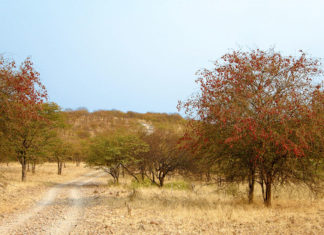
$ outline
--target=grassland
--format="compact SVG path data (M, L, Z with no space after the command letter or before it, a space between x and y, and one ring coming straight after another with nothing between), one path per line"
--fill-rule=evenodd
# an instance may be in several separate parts
M260 191L256 191L255 204L249 205L246 201L246 185L233 185L226 187L212 184L208 185L201 182L190 183L179 177L174 177L167 180L165 188L160 188L147 184L143 185L132 182L130 177L121 178L119 185L112 185L108 175L99 175L95 180L80 186L80 193L82 201L82 210L72 231L65 231L71 234L324 234L324 199L319 195L312 194L305 187L279 187L274 190L273 199L273 206L269 208L264 207L261 198ZM20 169L18 164L1 165L0 169L9 184L1 190L1 197L0 216L5 217L11 214L17 214L31 206L42 197L45 191L55 184L71 180L90 171L90 168L76 167L69 162L63 172L63 176L56 176L56 164L46 164L39 166L35 175L29 174L27 183L20 183Z
M122 179L120 185L114 186L107 183L107 177L103 177L90 188L84 189L83 193L88 200L86 205L82 224L77 227L73 234L78 234L84 231L96 234L110 233L115 234L322 234L324 230L324 200L311 193L306 188L288 187L275 189L274 200L272 208L265 208L261 200L261 192L257 191L255 203L251 205L247 204L245 186L239 185L233 185L228 188L221 187L214 185L204 185L200 182L195 182L194 186L180 179L170 179L166 188L149 187L145 184L143 188L131 182L129 178Z
M48 163L37 165L35 175L28 171L27 182L21 182L21 165L18 163L10 163L7 167L7 164L0 164L0 170L2 186L0 189L1 196L0 197L0 216L4 216L9 213L18 212L31 206L42 197L45 192L51 187L55 185L75 178L88 172L91 169L82 167L76 167L74 163L67 162L62 174L61 176L57 175L57 165L54 163Z

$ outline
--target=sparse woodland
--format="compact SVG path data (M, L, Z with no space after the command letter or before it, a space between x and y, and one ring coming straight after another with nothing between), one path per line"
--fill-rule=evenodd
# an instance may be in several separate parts
M26 180L27 169L31 164L34 172L37 164L46 161L57 162L59 175L65 161L86 162L91 166L103 169L113 177L116 184L121 172L131 175L138 182L146 179L162 187L166 176L172 174L180 174L188 178L198 178L210 181L215 179L226 182L246 182L248 187L248 200L252 204L255 182L261 186L265 204L271 206L271 192L274 184L303 183L315 192L320 191L323 166L324 98L321 80L323 73L319 60L307 57L302 51L298 57L284 56L273 50L265 51L255 50L246 52L237 51L224 55L210 70L204 69L197 72L200 91L187 101L179 102L179 110L183 109L188 115L189 119L184 119L178 114L141 113L113 111L98 111L90 113L85 109L61 111L58 105L47 101L47 92L28 57L19 67L12 61L1 58L1 161L7 162L17 159L22 167L22 181Z
M257 205L262 201L266 208L271 207L274 200L280 200L277 191L289 188L303 188L317 199L323 197L324 155L324 104L323 69L318 59L310 57L302 51L296 56L285 56L271 49L267 50L233 51L220 58L212 68L198 71L196 81L200 90L187 100L179 101L178 110L186 113L186 119L178 114L121 112L116 110L103 110L91 112L84 108L62 111L58 105L48 100L46 89L40 81L40 77L29 57L20 65L16 65L14 61L0 57L0 153L2 185L6 185L5 166L19 162L21 181L28 183L28 174L37 175L38 167L49 162L56 165L55 173L64 178L65 170L87 167L104 173L104 185L98 189L103 193L110 187L114 192L120 187L131 187L131 193L121 201L116 201L116 206L125 202L129 216L132 212L130 205L140 190L141 195L136 203L151 203L155 199L145 194L149 189L165 193L165 205L172 205L172 199L186 205L185 198L197 197L200 201L195 203L209 207L213 205L208 198L217 204L219 192L228 192L221 196L231 195L225 201L240 199L241 206ZM156 199L162 206L163 194L159 194ZM184 190L173 196L173 190L178 188ZM71 168L64 168L66 163Z

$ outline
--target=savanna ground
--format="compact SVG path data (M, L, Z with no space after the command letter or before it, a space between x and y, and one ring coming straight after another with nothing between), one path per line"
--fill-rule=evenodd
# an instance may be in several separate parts
M279 187L274 190L272 208L267 208L263 206L259 189L257 188L254 204L248 205L246 198L246 185L232 185L226 188L215 184L207 185L201 182L188 183L180 177L173 177L168 179L163 189L147 184L135 184L130 177L121 178L119 185L112 185L110 177L105 174L83 166L77 167L72 163L67 163L62 176L56 175L56 164L44 164L37 167L35 176L29 173L26 183L20 182L20 165L11 162L9 166L1 164L0 169L7 183L6 187L1 189L0 206L0 234L324 234L324 200L321 196L312 194L304 187Z

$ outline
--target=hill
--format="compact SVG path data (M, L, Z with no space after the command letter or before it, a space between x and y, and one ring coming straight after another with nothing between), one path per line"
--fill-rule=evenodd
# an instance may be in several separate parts
M117 132L135 133L139 131L151 131L155 128L168 129L178 132L181 131L186 120L178 114L156 113L139 113L128 111L130 112L124 112L116 110L103 110L92 112L82 109L83 110L69 111L63 111L68 127L64 132L64 135L70 139L85 139L102 134L107 134Z

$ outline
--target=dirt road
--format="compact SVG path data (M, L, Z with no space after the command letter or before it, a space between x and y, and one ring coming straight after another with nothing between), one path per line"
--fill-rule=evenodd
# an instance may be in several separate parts
M0 234L52 234L58 235L69 234L78 223L78 218L82 215L83 209L83 199L81 191L82 186L92 183L97 178L103 174L100 172L92 172L72 181L57 185L50 189L42 199L31 208L24 212L5 218L0 225Z

